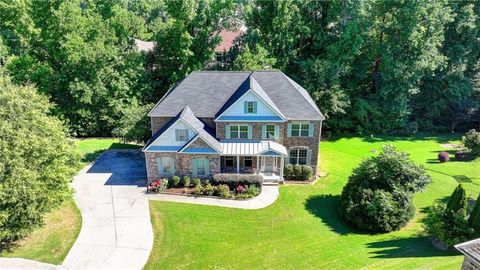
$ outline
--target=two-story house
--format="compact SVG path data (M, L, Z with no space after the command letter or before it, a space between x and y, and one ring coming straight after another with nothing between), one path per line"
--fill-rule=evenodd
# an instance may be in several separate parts
M211 71L201 71L192 73L163 97L150 112L152 136L143 149L145 153L148 181L171 175L190 175L194 177L209 177L218 173L253 173L263 175L265 180L282 181L285 164L306 164L311 166L316 174L319 159L318 151L322 125L324 117L306 90L280 71L229 72Z

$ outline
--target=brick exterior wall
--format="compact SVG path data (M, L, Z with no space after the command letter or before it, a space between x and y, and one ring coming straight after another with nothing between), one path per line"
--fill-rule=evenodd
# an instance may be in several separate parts
M291 147L306 147L312 150L311 165L313 169L315 174L317 173L318 157L318 150L319 148L321 121L309 121L314 123L314 132L313 137L287 137L288 122L282 123L271 123L275 125L280 125L280 137L275 141L283 145L287 148L287 152ZM216 129L217 139L226 139L225 130L225 126L229 124L245 124L252 125L252 139L257 140L262 140L262 126L268 123L266 123L225 122L217 122Z
M319 145L321 132L320 127L321 129L321 121L311 121L314 125L314 132L313 137L287 137L286 132L283 140L283 144L287 149L288 152L292 147L307 147L312 150L311 162L310 165L314 171L314 175L317 173L318 161L319 156L318 155ZM287 130L288 122L284 123L284 129Z
M156 159L158 157L172 157L175 159L175 163L176 175L182 176L189 175L193 177L192 172L192 159L201 158L208 158L210 162L210 175L216 174L220 172L220 159L219 155L213 155L191 154L166 153L156 152L146 152L145 154L147 173L148 182L152 181L159 178L166 177L166 175L159 175L158 170Z
M477 263L473 260L467 256L465 256L464 259L461 270L476 270L480 269L480 264Z

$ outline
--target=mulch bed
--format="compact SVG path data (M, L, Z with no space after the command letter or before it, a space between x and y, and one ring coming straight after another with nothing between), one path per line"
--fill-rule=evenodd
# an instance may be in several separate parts
M178 187L180 188L170 188L166 189L163 193L181 194L193 194L194 188L192 187L187 188L183 187Z

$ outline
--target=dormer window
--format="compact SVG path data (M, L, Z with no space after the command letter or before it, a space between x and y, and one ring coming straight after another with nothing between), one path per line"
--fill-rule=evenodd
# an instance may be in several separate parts
M244 105L244 109L245 113L256 113L257 109L257 102L255 101L245 101Z

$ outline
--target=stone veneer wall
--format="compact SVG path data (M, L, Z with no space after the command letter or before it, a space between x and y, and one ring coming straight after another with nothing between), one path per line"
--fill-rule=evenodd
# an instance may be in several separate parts
M173 157L175 160L175 165L176 173L174 174L181 176L188 175L192 176L192 159L199 158L208 158L210 162L210 175L216 174L220 172L220 159L219 155L192 154L185 154L162 152L146 152L145 154L147 173L148 183L154 180L166 176L164 175L159 175L156 160L157 157Z
M476 270L480 269L480 264L477 263L473 260L467 256L465 256L464 259L461 270Z

